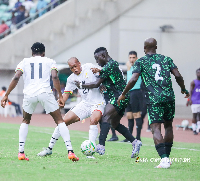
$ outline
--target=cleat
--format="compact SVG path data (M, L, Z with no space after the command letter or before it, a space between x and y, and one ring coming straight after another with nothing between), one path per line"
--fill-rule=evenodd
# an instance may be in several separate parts
M157 166L153 168L170 168L170 165L172 164L172 161L171 164L170 163L169 158L165 157L166 158L162 158L160 164Z
M26 158L24 153L18 153L18 159L21 160L25 160L29 161L29 158Z
M132 143L133 149L131 157L132 158L138 157L140 149L141 145L142 147L142 142L139 140L135 139Z
M193 131L194 136L195 135L197 135L199 134L195 131Z
M112 137L108 140L106 141L118 141L118 137L117 136L113 136L115 137Z
M37 156L42 156L40 157L50 155L52 154L52 150L48 149L50 148L45 148L44 150L37 154Z
M98 155L104 155L105 153L105 146L98 144L97 147L97 151L96 152L100 154Z
M147 129L146 132L151 132L151 129Z
M85 158L91 159L95 159L95 157L93 156L88 156Z
M74 162L77 161L79 161L79 159L75 154L70 151L69 150L68 157L68 158Z
M129 140L125 139L120 142L129 142Z

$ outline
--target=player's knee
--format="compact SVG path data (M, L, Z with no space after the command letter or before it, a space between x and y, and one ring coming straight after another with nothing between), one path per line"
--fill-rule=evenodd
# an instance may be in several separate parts
M136 118L140 118L141 117L141 113L139 112L135 113L133 113L133 116L136 120Z
M127 112L126 115L127 119L134 119L133 113L131 112Z
M97 125L99 121L99 119L95 118L97 119L93 119L90 121L90 125Z

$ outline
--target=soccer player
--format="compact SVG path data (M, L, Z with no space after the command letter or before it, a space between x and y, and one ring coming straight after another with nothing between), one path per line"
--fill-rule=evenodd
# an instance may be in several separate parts
M64 122L65 122L67 126L71 124L79 121L84 119L88 117L90 117L90 121L89 140L93 142L95 142L96 139L98 135L98 129L97 125L98 123L101 119L104 112L105 102L103 95L100 92L99 88L88 89L84 88L83 87L84 84L96 81L97 77L93 73L91 69L91 68L98 67L90 63L85 64L81 66L81 64L77 58L73 57L68 60L69 69L70 68L73 73L68 77L67 82L63 96L63 99L65 103L69 97L69 95L73 93L73 90L78 89L82 99L82 101L73 108L66 113L64 117ZM39 153L38 152L38 156L44 156L52 154L52 150L56 142L60 136L60 133L58 127L56 127L49 144L49 147ZM75 81L80 81L82 86L78 87L75 85ZM109 126L108 122L107 125Z
M121 101L126 100L126 95L130 89L134 86L140 75L142 76L142 81L144 82L146 91L146 97L148 113L149 122L151 127L154 141L156 150L161 158L161 162L156 168L170 168L169 156L173 142L173 133L172 122L174 117L175 109L175 97L172 85L170 73L172 73L175 77L176 81L181 88L181 93L186 94L185 98L189 98L189 92L185 88L183 77L182 77L172 59L166 56L156 53L157 45L157 41L153 38L147 38L144 43L144 51L146 55L136 61L133 67L133 73L132 77L124 90L118 99L118 104L121 105ZM161 123L164 123L165 133L164 139L161 133Z
M197 79L193 80L190 85L190 92L191 98L188 98L186 105L191 105L191 109L193 114L192 125L193 133L194 135L198 135L198 133L200 130L200 119L198 122L197 120L197 116L199 120L200 118L200 68L196 70L196 73ZM197 125L197 130L196 128Z
M119 106L118 107L117 100L118 96L120 95L125 87L126 84L123 75L122 71L119 69L119 65L117 61L113 60L108 54L106 48L102 47L95 49L94 56L98 65L102 67L102 69L101 70L96 68L92 69L93 73L97 73L98 72L100 73L99 78L95 81L91 83L81 84L81 82L76 82L77 87L82 87L87 89L91 89L99 87L101 83L105 86L109 95L110 102L105 106L105 111L102 118L101 133L100 131L99 143L97 146L97 152L102 156L105 152L105 141L110 128L107 123L109 122L112 126L116 130L132 143L133 147L131 158L138 156L140 149L142 145L141 141L134 138L132 135L124 125L120 124L121 119L124 114L125 109L129 101L129 95L125 96L125 100L121 101L121 105Z
M126 109L126 116L128 120L128 128L131 134L133 133L134 122L134 118L136 121L136 125L137 133L136 138L137 140L141 140L140 135L141 135L142 123L141 115L143 99L142 95L142 91L140 90L142 81L141 76L140 76L134 87L129 91L130 93L130 101ZM130 51L129 54L129 60L127 63L127 84L130 79L132 75L133 67L132 67L137 59L137 52L133 51ZM124 142L128 142L128 140L126 139L122 141Z
M59 102L60 106L64 106L64 102L60 88L60 83L57 75L56 62L53 60L45 57L45 47L42 43L36 42L31 46L32 53L32 57L29 58L25 58L17 65L16 72L13 78L5 95L1 101L1 106L5 107L7 100L8 102L8 97L10 93L16 86L23 73L24 84L24 88L23 93L24 93L23 106L23 120L19 130L19 147L18 160L30 160L25 157L24 148L25 143L28 132L28 126L30 122L33 113L39 101L47 113L50 113L58 127L60 133L63 139L68 150L68 158L72 160L77 161L78 159L73 152L69 135L69 131L62 118L57 101L55 100L54 96L50 87L50 77L52 74L53 83L60 97Z

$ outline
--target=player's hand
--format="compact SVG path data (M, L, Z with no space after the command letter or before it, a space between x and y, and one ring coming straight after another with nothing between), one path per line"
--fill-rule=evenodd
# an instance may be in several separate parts
M186 94L187 95L183 98L189 98L190 96L189 92L185 89L183 90L182 88L181 92L182 94Z
M105 86L104 85L100 85L99 88L100 92L103 93L107 93L107 90Z
M125 100L125 95L123 95L121 94L118 98L117 102L118 106L120 106L120 102L121 100Z
M191 105L190 106L192 105L192 101L190 99L186 102L186 106L187 106Z
M6 103L8 100L8 96L4 96L1 101L1 105L4 109L6 104Z
M60 107L60 108L64 108L65 103L63 99L63 97L60 97L57 101Z
M101 71L100 69L96 68L91 68L91 69L93 73L94 74Z
M74 81L76 86L80 89L80 82L78 81Z

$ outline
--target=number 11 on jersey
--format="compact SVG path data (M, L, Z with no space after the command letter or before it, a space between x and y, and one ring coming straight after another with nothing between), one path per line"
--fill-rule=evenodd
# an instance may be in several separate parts
M34 63L30 63L31 67L31 79L34 79L35 72L34 71ZM42 77L42 63L39 63L39 79L43 78Z

